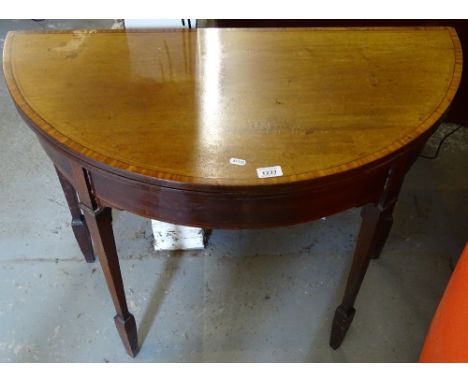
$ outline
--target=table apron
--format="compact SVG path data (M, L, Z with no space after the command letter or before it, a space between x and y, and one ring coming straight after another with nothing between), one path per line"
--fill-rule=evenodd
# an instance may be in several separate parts
M196 227L234 229L263 228L296 224L313 220L372 202L377 202L384 186L392 161L378 166L344 176L339 179L319 185L315 184L276 193L248 193L244 191L234 192L213 192L193 191L160 186L125 177L90 165L63 152L52 144L40 137L41 144L54 164L73 185L73 167L80 166L88 171L95 196L101 206L109 207L127 211L145 217L171 223Z

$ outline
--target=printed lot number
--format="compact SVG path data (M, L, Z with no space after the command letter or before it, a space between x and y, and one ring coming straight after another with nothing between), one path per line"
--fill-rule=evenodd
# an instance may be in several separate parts
M273 167L257 168L257 176L260 178L265 178L282 176L283 174L281 166L271 166Z

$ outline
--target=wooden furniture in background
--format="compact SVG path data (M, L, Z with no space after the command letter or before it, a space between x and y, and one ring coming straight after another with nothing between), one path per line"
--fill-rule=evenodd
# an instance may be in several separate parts
M461 79L462 55L457 35L452 28L368 28L304 29L201 29L196 30L11 32L5 39L4 70L10 94L26 123L33 129L57 169L73 217L75 234L88 261L93 260L89 248L91 238L116 309L115 322L128 353L133 356L139 351L135 320L128 309L112 231L111 208L118 208L147 217L182 225L231 229L269 227L301 223L363 205L361 227L345 293L333 321L330 345L339 347L355 314L354 304L371 257L379 256L392 224L392 212L406 172L447 111ZM259 178L256 169L281 165L282 176ZM244 159L245 165L232 165L230 158Z

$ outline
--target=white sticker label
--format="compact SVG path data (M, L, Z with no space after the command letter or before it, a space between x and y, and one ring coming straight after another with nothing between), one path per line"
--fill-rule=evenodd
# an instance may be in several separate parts
M246 160L241 159L237 158L230 158L229 162L234 165L244 166L246 164Z
M283 174L281 166L274 166L270 167L258 168L256 169L257 173L258 178L265 178L282 176Z

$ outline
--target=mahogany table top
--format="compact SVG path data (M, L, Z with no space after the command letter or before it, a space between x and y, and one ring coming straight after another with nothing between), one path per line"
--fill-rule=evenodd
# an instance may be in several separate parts
M10 32L5 43L4 66L7 83L17 106L39 131L71 151L118 169L151 177L175 185L185 183L208 187L251 186L308 180L347 171L382 158L398 150L422 134L441 118L455 94L461 75L462 52L456 33L450 28L305 28L301 29L218 29L122 31L88 30L33 32ZM259 179L257 168L280 166L284 175ZM245 164L232 164L230 158L243 159Z

